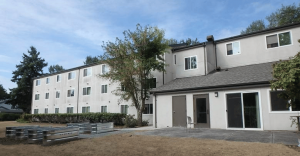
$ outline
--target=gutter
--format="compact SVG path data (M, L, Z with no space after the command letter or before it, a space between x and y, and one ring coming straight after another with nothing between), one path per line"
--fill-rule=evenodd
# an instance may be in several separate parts
M152 91L152 93L157 94L167 94L184 93L188 93L197 91L199 92L210 91L223 90L238 89L247 88L264 87L270 87L270 82L268 81L263 81L259 82L246 83L238 84L233 84L227 85L213 86L199 87L183 89L168 90L162 91Z

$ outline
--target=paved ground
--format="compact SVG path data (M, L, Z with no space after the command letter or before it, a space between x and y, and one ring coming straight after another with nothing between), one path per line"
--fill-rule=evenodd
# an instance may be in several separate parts
M151 135L156 136L179 137L186 137L199 138L219 140L235 141L250 142L273 143L279 143L287 145L298 145L298 138L300 138L300 133L293 132L291 131L252 131L238 130L240 131L234 130L230 130L208 129L188 129L188 131L187 132L185 128L166 128L162 129L158 129L140 132L135 132L136 135Z

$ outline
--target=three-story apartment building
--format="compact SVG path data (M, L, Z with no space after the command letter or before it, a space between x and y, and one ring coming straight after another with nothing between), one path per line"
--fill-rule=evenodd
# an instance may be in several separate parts
M195 127L225 129L258 130L296 130L296 126L291 127L290 116L300 115L300 103L294 108L286 108L287 101L278 98L279 91L270 91L270 80L272 80L272 64L277 61L289 59L299 52L300 23L289 25L265 30L248 34L235 36L215 41L212 35L207 37L207 41L192 46L172 45L170 51L164 55L166 65L166 73L153 72L156 83L151 92L151 96L146 102L146 108L143 115L143 119L148 120L155 127L174 127L187 125L187 116L191 117ZM119 103L118 98L111 92L121 85L100 78L96 75L104 73L108 70L106 64L93 64L74 68L58 73L45 75L34 79L32 113L68 113L101 112L136 114L136 109L132 106L130 101Z

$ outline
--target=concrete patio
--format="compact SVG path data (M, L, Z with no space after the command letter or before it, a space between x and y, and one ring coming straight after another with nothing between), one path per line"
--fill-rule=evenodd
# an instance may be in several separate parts
M299 133L292 131L259 131L237 130L231 130L209 129L197 129L175 128L165 128L163 129L158 129L140 132L135 132L136 135L146 135L155 136L178 137L186 137L204 139L209 139L222 140L233 141L250 142L273 143L283 144L288 145L298 145L298 138L300 138L300 133Z

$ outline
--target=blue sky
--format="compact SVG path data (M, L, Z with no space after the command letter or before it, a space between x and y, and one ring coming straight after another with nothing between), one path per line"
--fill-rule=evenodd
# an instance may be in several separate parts
M254 20L262 19L282 6L280 4L287 5L294 3L298 4L298 0L262 0L258 1L236 0L231 1L227 0L222 1L216 0L151 0L46 0L42 1L32 0L0 0L0 82L6 89L16 87L16 84L11 82L12 72L16 69L16 65L22 60L22 54L27 52L30 46L34 46L41 54L40 56L48 62L48 66L56 64L62 65L66 69L82 65L85 57L89 55L94 56L104 54L101 46L103 41L114 41L116 37L123 38L122 32L127 29L134 30L136 24L156 26L165 30L165 37L179 40L189 38L205 41L207 35L214 35L215 39L219 39L241 34L240 31L244 29ZM43 70L48 73L48 67Z

